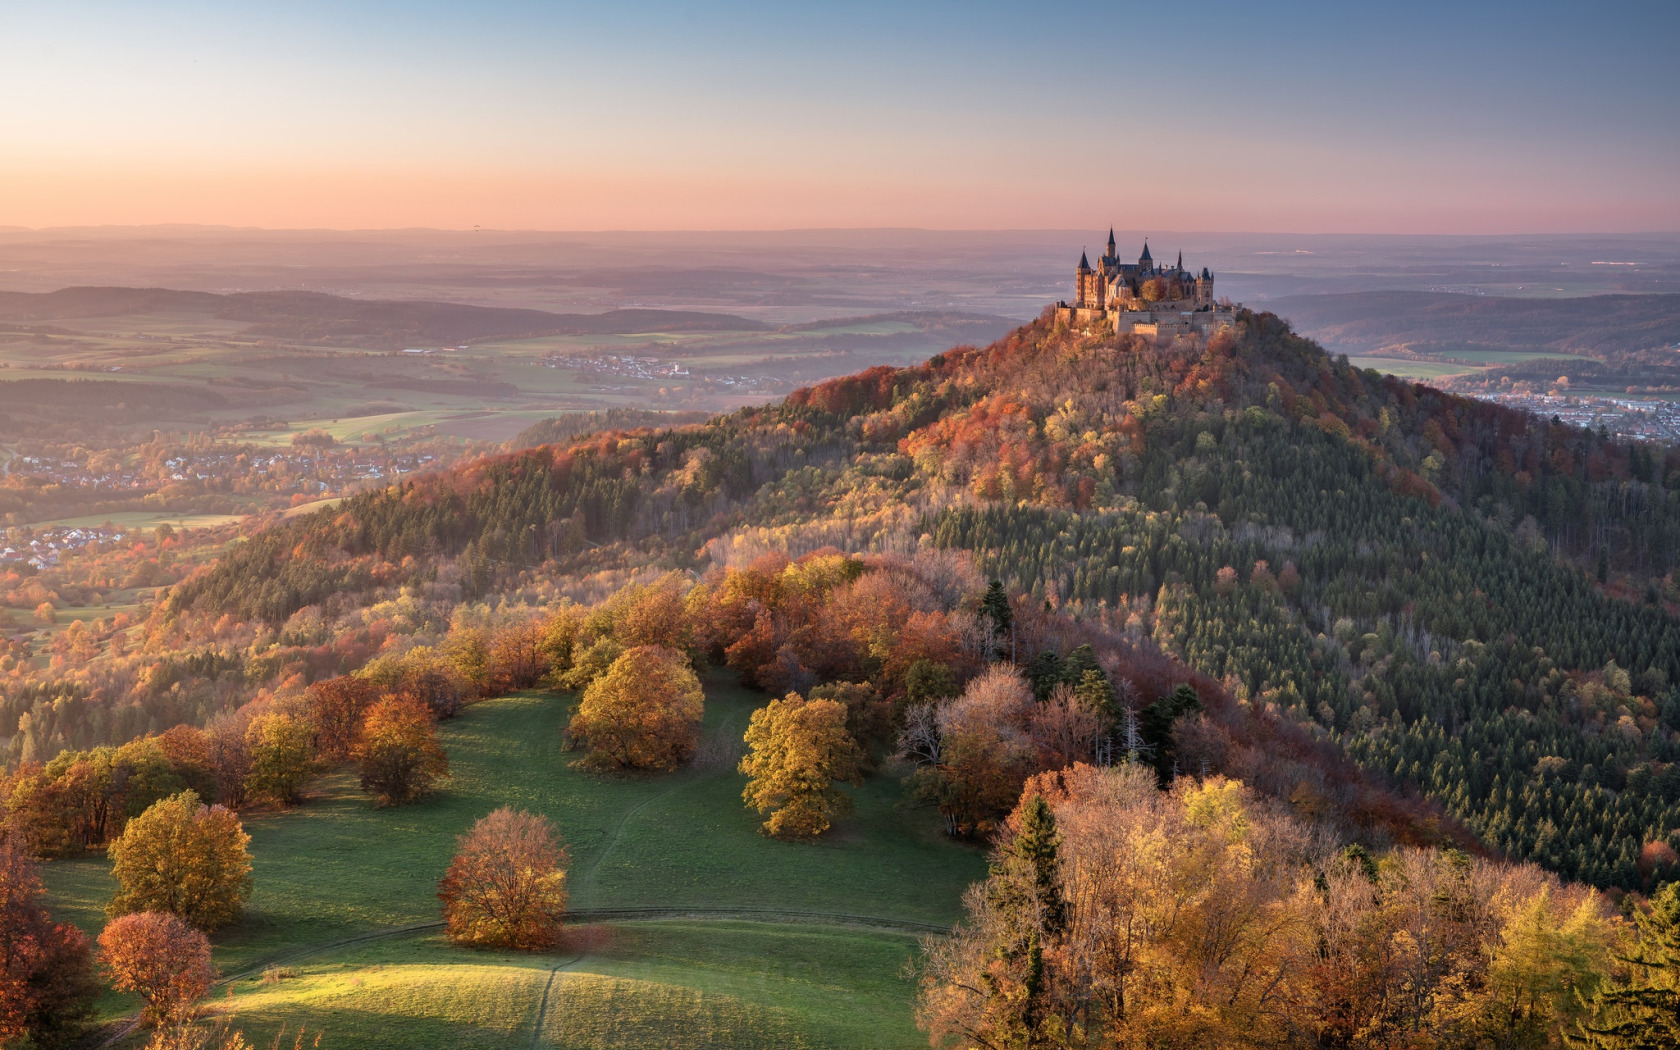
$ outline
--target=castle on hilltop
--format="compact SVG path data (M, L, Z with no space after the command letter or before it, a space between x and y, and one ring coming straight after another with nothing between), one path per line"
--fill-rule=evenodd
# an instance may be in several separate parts
M1214 300L1214 275L1205 267L1198 273L1185 270L1181 252L1174 266L1157 266L1146 241L1136 264L1122 262L1117 255L1113 229L1109 230L1106 252L1093 269L1083 251L1076 271L1074 302L1058 302L1057 317L1066 324L1111 324L1116 334L1135 334L1157 339L1213 330L1233 322L1236 307Z

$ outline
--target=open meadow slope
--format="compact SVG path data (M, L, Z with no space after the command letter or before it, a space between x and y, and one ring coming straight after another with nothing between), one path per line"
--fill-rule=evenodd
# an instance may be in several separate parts
M254 1032L286 1022L327 1030L331 1046L529 1046L550 971L564 964L539 1046L913 1046L909 985L896 979L919 935L957 920L962 889L984 870L980 852L946 841L929 813L900 808L895 785L875 779L856 792L856 812L817 844L794 844L762 837L740 798L740 734L761 698L717 677L708 683L705 742L692 767L668 777L601 778L571 768L559 736L573 702L568 694L523 693L477 704L442 728L454 778L437 795L411 807L377 810L344 772L322 780L308 804L294 811L250 818L255 891L245 920L217 937L216 962L232 982L236 1010ZM571 849L570 907L585 917L632 909L576 931L554 956L507 956L447 948L441 938L436 886L461 834L480 816L505 804L551 817ZM55 914L97 932L114 886L103 858L55 863L47 870ZM298 969L299 979L264 984L261 972L275 963ZM125 1013L132 1004L113 995L105 1010ZM609 1023L594 1007L609 1000L617 1006ZM669 1043L673 1029L690 1033L691 1042Z

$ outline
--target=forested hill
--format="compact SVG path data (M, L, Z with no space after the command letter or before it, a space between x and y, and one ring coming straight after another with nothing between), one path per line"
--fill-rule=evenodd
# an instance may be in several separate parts
M761 549L965 547L1007 585L1161 647L1224 685L1237 703L1277 712L1344 748L1374 775L1422 788L1496 848L1602 885L1635 885L1641 861L1680 825L1680 625L1673 613L1680 518L1680 455L1623 443L1348 366L1266 314L1243 314L1236 329L1169 348L1035 321L985 349L957 348L912 369L879 368L796 392L784 402L677 429L613 432L517 452L357 498L263 534L172 593L171 613L283 621L305 606L347 607L422 578L483 595L521 575L658 565L688 568Z

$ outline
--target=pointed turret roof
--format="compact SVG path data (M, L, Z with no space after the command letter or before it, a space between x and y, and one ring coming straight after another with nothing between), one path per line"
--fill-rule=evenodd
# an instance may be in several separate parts
M1109 254L1112 255L1115 249L1115 237L1112 225L1108 235L1107 245Z
M1180 272L1183 270L1182 257L1182 250L1178 254L1177 268Z
M1078 268L1080 270L1088 270L1090 269L1087 256L1084 250L1082 248L1082 253Z
M1144 260L1153 261L1146 239L1140 258L1140 261Z

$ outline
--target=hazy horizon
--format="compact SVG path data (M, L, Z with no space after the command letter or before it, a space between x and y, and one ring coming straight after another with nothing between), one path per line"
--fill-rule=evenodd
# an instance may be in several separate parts
M0 12L0 87L14 103L0 113L0 225L38 228L189 223L282 229L759 230L862 228L1067 229L1108 221L1163 230L1490 235L1680 229L1680 85L1669 53L1680 32L1680 7L1648 1L1349 6L1306 0L1261 8L1217 0L1178 12L1133 2L1077 13L1018 3L864 3L818 8L735 0L703 7L663 0L624 9L526 3L256 3L232 8L191 0L144 5L69 0Z

